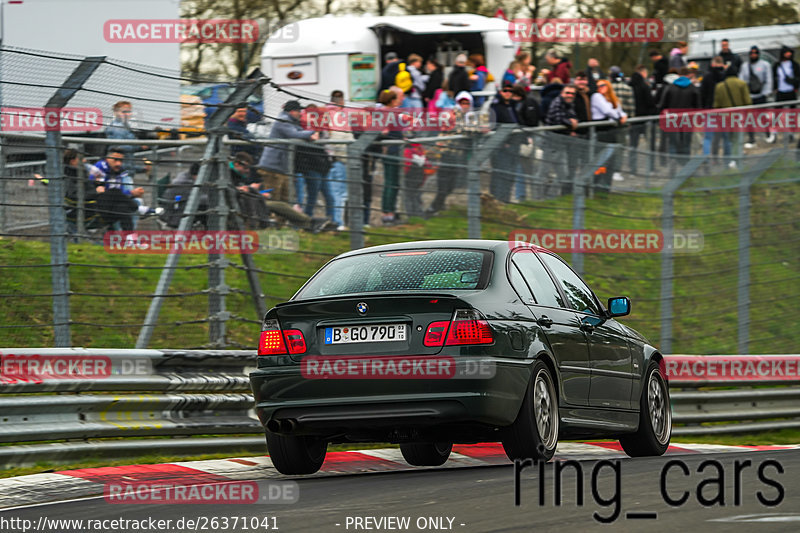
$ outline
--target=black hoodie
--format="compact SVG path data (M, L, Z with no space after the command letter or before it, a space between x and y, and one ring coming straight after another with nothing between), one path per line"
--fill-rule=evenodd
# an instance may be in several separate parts
M657 114L656 106L654 101L649 83L638 72L634 72L631 77L630 84L634 94L635 110L635 116L648 116Z
M778 73L779 69L783 69L785 77L793 79L789 82L793 87L796 92L800 87L800 65L794 59L794 51L787 46L783 46L780 53L780 60L773 65L773 77L776 91L779 85L779 80ZM790 58L791 64L791 71L783 65L784 55L787 51L791 52Z
M710 109L714 107L714 102L715 88L717 83L724 81L725 77L725 67L711 67L707 73L703 77L700 87L701 99L702 107L706 109Z

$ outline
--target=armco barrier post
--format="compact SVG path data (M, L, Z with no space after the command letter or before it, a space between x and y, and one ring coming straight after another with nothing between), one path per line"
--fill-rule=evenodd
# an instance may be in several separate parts
M63 168L60 123L58 119L56 128L46 132L47 176L49 180L48 195L50 230L53 300L54 346L59 347L67 347L71 345L69 296L68 259L66 245L67 238L66 215L64 207L65 178ZM104 57L88 57L83 60L46 104L47 109L60 111L83 86L105 59Z

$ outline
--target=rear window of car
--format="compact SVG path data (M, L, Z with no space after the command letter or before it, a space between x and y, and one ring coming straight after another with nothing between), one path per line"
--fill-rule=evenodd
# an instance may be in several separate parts
M415 250L364 254L337 259L328 264L300 290L294 298L306 298L375 292L385 292L459 290L484 289L488 281L491 253L487 251L473 250L436 249L432 250Z

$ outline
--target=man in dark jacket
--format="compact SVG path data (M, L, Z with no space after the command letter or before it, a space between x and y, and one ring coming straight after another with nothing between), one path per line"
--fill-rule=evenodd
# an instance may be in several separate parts
M741 58L730 49L730 44L728 39L723 39L721 42L721 50L719 54L727 68L732 70L737 76L741 67Z
M651 88L647 81L648 73L647 68L643 65L638 65L635 69L632 75L629 83L632 90L634 98L635 116L639 117L656 115L657 111ZM636 152L638 148L640 137L646 136L647 123L635 123L630 125L630 146L632 149L629 155L629 163L632 173L636 173L638 160Z
M725 79L725 60L720 56L715 56L711 61L710 67L703 77L700 88L701 98L701 104L703 109L710 109L714 108L714 100L715 88L717 84ZM719 155L720 143L723 138L720 132L706 131L704 135L703 148L703 154L708 155L712 154L715 158Z
M685 66L679 72L679 77L670 85L665 90L659 103L658 107L659 113L666 110L673 109L700 109L702 105L699 91L693 85L688 77L689 71ZM668 132L669 146L669 152L687 155L691 154L691 143L692 131L687 132Z
M653 71L654 81L656 88L664 84L664 77L669 73L669 61L657 50L651 50L649 55L651 60L653 63Z
M448 84L447 89L454 95L456 95L463 91L469 92L471 83L466 68L467 58L465 54L460 54L456 56L454 66L448 78Z
M490 185L490 192L497 200L507 203L511 201L511 185L514 181L519 161L519 150L520 142L513 133L507 139L503 146L493 151L491 156L492 170ZM496 124L518 124L519 120L515 108L515 103L512 98L513 88L511 84L506 84L498 91L491 104L491 109Z
M396 52L388 52L385 56L385 64L381 72L381 81L378 93L378 95L384 90L388 89L395 84L395 79L399 69L400 60Z
M574 82L576 93L574 101L574 109L579 123L588 122L591 120L591 96L593 92L590 85L590 76L586 73L582 72L578 72L575 77ZM588 130L585 128L578 128L576 131L578 137L588 137Z

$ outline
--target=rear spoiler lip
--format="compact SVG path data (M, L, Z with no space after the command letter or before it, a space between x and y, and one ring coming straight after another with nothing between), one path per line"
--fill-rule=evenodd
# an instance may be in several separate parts
M419 293L394 291L390 292L380 292L358 293L311 298L292 300L276 304L275 309L293 304L302 303L311 303L336 299L351 298L355 299L362 298L373 298L377 297L388 298L406 298L410 297L439 298L448 298L457 299L470 294L483 292L483 290L470 289L466 290L458 290L459 294L449 293L440 293L419 291Z

